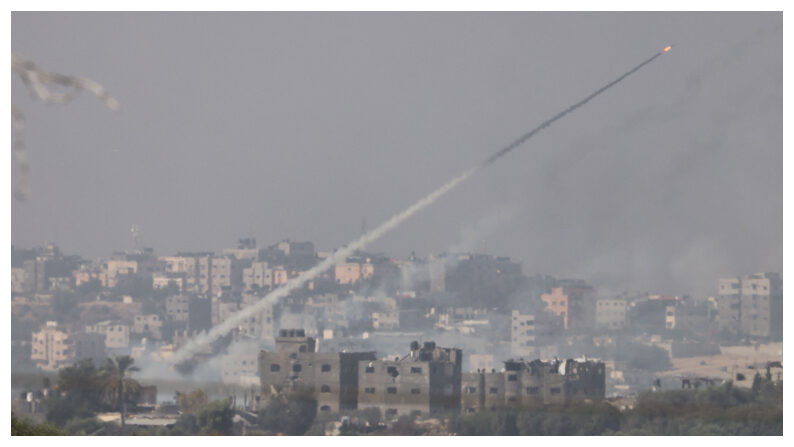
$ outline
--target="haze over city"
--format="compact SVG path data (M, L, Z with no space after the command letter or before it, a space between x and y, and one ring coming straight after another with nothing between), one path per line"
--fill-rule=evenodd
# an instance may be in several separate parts
M782 435L783 427L782 13L532 13L370 13L16 12L12 14L11 95L11 435L240 435L558 436L569 435Z
M54 241L64 250L92 258L131 247L130 225L138 224L143 243L161 253L220 248L244 234L267 242L286 238L314 241L320 249L332 250L361 233L362 219L371 228L548 117L672 42L672 53L577 112L376 242L371 248L402 256L442 252L473 233L477 250L521 259L526 272L585 278L611 291L663 289L666 293L711 293L715 276L782 269L782 24L780 15L760 13L468 14L198 14L104 13L82 14L14 13L13 51L43 66L96 79L122 104L115 114L87 95L61 108L32 102L18 79L12 81L12 101L26 113L26 140L32 172L30 200L12 203L12 243L22 247ZM477 230L482 218L498 222L489 232Z

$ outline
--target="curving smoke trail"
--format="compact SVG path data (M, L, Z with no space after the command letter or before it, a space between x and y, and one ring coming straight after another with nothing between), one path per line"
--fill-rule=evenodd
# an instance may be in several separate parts
M671 48L668 47L599 89L585 98L555 115L493 155L480 164L464 172L371 231L363 235L348 245L337 250L311 269L303 272L266 296L255 304L241 310L213 328L208 332L193 339L177 351L171 359L172 363L180 363L190 358L202 347L225 335L247 319L264 310L270 304L294 291L331 268L336 264L343 261L357 250L376 240L399 225L417 212L431 204L469 178L479 170L488 166L558 120L569 114L651 62Z

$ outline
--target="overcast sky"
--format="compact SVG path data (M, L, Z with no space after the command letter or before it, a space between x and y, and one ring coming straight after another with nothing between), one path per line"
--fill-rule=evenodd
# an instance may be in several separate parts
M116 114L88 94L65 106L44 105L31 99L18 77L12 80L12 100L26 115L26 140L32 172L30 200L12 203L12 244L26 247L53 240L66 252L94 258L132 247L129 227L138 223L144 244L165 255L181 250L217 250L234 245L238 237L255 236L262 247L284 238L313 241L323 251L342 245L360 234L363 217L371 228L538 124L672 43L674 49L467 182L370 247L400 257L464 247L521 260L525 273L584 278L607 293L624 290L713 295L717 277L782 269L782 13L509 13L361 14L335 13L12 13L12 51L50 70L100 81L122 105Z

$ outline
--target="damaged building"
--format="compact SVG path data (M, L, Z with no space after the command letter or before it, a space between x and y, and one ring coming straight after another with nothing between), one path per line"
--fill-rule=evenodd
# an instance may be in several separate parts
M281 329L275 342L276 352L261 351L258 358L261 392L262 396L269 397L282 393L298 393L310 396L318 402L318 410L335 412L357 408L358 396L358 362L375 360L375 352L346 353L342 352L316 352L316 342L314 338L308 337L303 329Z
M418 414L438 414L459 411L461 402L462 354L461 349L437 347L434 342L426 342L421 345L417 342L411 342L409 354L401 358L372 361L359 363L359 408L377 407L387 416Z
M583 399L597 400L605 398L605 366L603 362L587 360L556 360L550 361L535 360L530 362L506 360L504 370L487 372L483 370L463 375L461 404L464 412L469 413L512 406L526 406L542 404L564 404L568 402Z

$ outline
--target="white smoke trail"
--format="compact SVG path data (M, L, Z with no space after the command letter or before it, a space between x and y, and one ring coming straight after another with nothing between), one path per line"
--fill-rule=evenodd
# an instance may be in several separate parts
M309 281L317 277L331 268L337 263L342 262L356 251L365 247L399 225L417 212L430 205L464 181L471 177L482 166L477 166L464 172L371 231L365 234L348 245L337 250L330 256L312 268L303 272L263 298L259 302L241 310L213 328L207 333L194 338L177 351L171 359L172 363L179 363L189 359L202 347L218 339L234 329L247 319L264 310L267 306L288 295L293 291L303 286Z
M212 329L206 334L192 340L173 355L172 362L179 363L188 359L201 347L227 334L246 319L264 310L266 306L283 297L325 272L339 262L343 261L357 250L376 240L422 209L431 204L471 176L480 169L488 166L511 151L520 146L535 135L576 110L653 61L671 48L668 47L581 100L555 115L494 154L482 163L464 172L373 230L365 234L347 246L339 249L314 267L302 273L267 295L257 303L240 311Z

